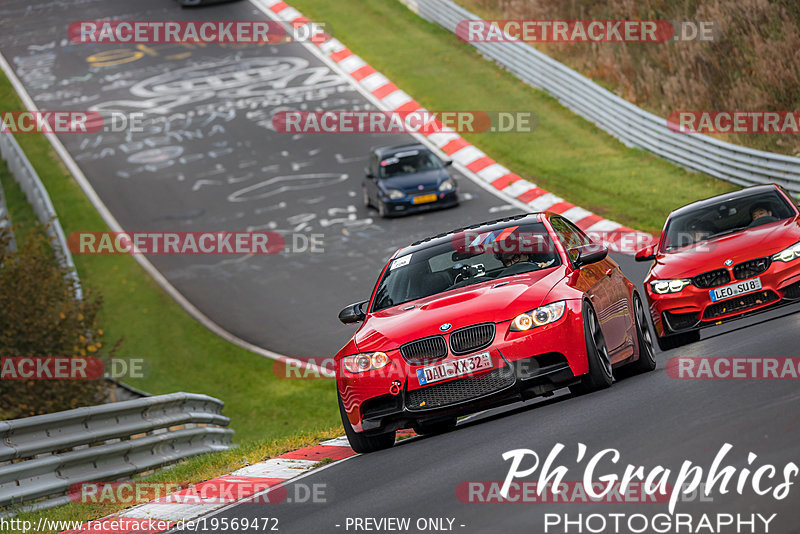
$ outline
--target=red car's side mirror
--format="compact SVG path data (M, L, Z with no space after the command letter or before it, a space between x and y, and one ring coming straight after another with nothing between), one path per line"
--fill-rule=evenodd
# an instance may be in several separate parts
M349 305L342 310L339 314L338 317L341 322L345 324L350 324L363 321L366 317L366 313L364 312L362 307L370 302L368 300Z
M635 255L635 261L640 262L651 261L655 259L656 257L655 249L655 245L651 245L645 248L638 251Z

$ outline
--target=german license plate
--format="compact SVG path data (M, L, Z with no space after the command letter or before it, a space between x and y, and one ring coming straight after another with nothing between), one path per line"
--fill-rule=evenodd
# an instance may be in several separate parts
M417 374L420 386L459 376L470 374L474 372L492 368L493 367L489 352L484 352L468 357L444 362L434 365L425 367L417 370Z
M436 194L430 194L426 195L415 196L412 200L412 204L421 204L426 203L435 202L438 198Z
M760 278L756 278L740 282L739 282L725 286L709 291L711 300L715 302L747 293L762 289L762 284Z

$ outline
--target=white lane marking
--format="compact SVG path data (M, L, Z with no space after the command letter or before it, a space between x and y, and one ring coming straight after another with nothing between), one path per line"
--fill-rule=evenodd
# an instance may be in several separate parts
M285 487L309 476L314 475L322 471L333 467L343 462L356 458L361 455L355 454L355 455L339 460L333 462L306 472L289 480L283 481L280 485ZM274 489L274 487L245 498L233 503L228 504L223 507L209 513L204 517L209 517L217 515L246 502L254 500L268 493ZM171 533L183 532L179 529L173 528L166 532Z
M589 211L583 208L577 206L562 213L562 217L563 216L574 223L593 214Z
M319 462L311 460L290 459L282 458L274 458L242 468L230 474L234 476L241 476L284 479L289 479L310 469Z
M618 223L608 220L604 219L594 224L585 230L586 233L593 232L609 232L617 229L623 226Z
M376 72L362 79L360 83L367 91L372 92L380 87L381 87L391 82L383 74ZM348 78L352 79L351 77Z
M477 175L481 178L489 182L494 181L506 175L511 174L510 170L498 163L495 163L477 172Z
M383 104L388 108L393 111L405 104L412 101L414 99L402 90L396 90L388 95L382 99Z
M452 159L466 166L486 156L486 154L476 147L472 145L468 145L463 148L450 155Z
M320 445L331 446L351 447L350 446L349 442L345 436L341 436L336 438L324 441L320 443Z
M212 512L222 507L226 503L208 504L186 504L182 503L168 504L152 504L148 503L131 508L118 513L118 517L149 519L156 519L176 521L186 521Z
M440 148L444 146L450 142L461 137L456 133L451 130L447 129L438 133L434 133L428 136L428 139L431 143Z
M339 63L346 72L351 73L367 65L368 64L357 55L352 55L343 60Z
M536 188L536 185L529 182L523 179L516 181L506 187L502 190L504 193L515 198L515 199L524 193L532 189ZM528 211L531 211L529 206L526 204Z
M528 203L534 211L545 211L554 205L560 202L564 202L562 198L557 196L552 193L547 193L532 200Z

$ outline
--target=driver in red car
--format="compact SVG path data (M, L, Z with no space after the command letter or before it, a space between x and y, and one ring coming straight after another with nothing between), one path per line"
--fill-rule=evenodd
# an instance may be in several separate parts
M538 254L518 253L496 253L495 256L503 263L504 267L509 267L517 263L522 262L534 263L540 268L545 268L551 265L555 262L555 257L549 254L542 253Z
M750 212L752 221L748 227L753 227L758 226L779 220L775 217L774 217L769 205L764 203L757 203L751 207Z

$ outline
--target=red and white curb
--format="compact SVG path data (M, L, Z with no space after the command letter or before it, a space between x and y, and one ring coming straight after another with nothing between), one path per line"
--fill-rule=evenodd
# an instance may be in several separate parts
M549 211L563 215L594 238L603 241L611 251L631 254L655 241L652 235L629 228L566 201L562 198L541 188L510 171L460 136L457 132L445 127L439 132L422 134L434 145L468 171L473 180L489 185L532 211ZM299 27L309 25L309 34L317 36L312 41L324 55L332 61L359 86L376 100L384 111L397 112L427 111L410 96L352 52L342 43L325 32L295 9L282 0L250 0L253 4L279 20Z
M166 531L234 504L246 501L263 494L314 469L319 462L326 458L337 462L356 455L345 437L338 437L312 446L299 449L265 461L244 467L230 474L199 483L188 489L179 491L147 503L138 505L104 518L86 522L82 528L64 531L60 534L120 534L124 533L151 534ZM237 498L227 498L218 491L219 487L226 487L228 494L235 494ZM198 495L214 495L206 502L198 501ZM215 488L211 491L205 492L203 487Z

